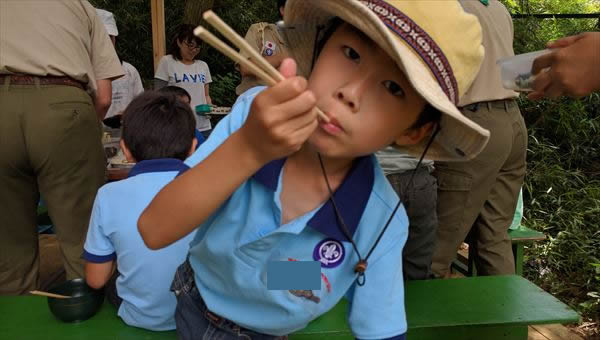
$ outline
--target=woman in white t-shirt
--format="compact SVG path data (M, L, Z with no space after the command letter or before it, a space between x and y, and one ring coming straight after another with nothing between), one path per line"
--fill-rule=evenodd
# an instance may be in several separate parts
M196 59L200 50L200 46L201 40L196 37L193 33L194 26L184 24L179 27L174 37L170 46L169 54L161 58L160 62L155 74L155 88L157 89L167 85L172 85L180 87L186 90L191 96L191 107L195 113L195 107L202 104L211 104L211 99L209 93L209 85L212 81L208 65L203 61ZM196 121L196 128L207 137L211 129L211 124L209 119L205 116L195 115Z

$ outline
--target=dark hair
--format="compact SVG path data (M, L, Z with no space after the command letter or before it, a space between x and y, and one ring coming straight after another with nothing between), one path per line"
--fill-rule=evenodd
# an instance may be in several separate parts
M146 91L135 98L127 107L123 115L122 132L122 139L131 152L132 156L138 161L163 158L173 158L184 160L189 154L195 134L195 118L190 107L171 94L164 94L154 91Z
M315 48L313 56L312 66L313 68L318 56L321 52L326 43L337 29L345 22L337 16L328 22L325 26L318 28L317 39L316 38ZM428 103L426 103L423 109L410 129L417 129L431 122L435 124L439 123L441 119L441 112ZM365 34L356 28L355 31L365 39L371 39Z
M277 9L278 11L281 7L285 7L286 3L287 0L278 0L277 3L278 7L277 5Z
M177 60L182 60L180 49L177 43L178 41L182 43L185 42L194 42L198 45L201 45L201 40L193 34L194 26L187 24L181 24L177 29L173 37L169 46L168 54L170 54ZM199 54L195 55L195 59L199 58Z
M426 103L423 109L417 118L417 119L412 125L409 129L417 129L423 126L428 123L434 123L434 125L439 124L441 117L441 112L430 104Z
M175 95L177 97L187 97L190 102L191 102L191 97L188 91L183 88L177 86L171 85L167 86L166 86L159 89L158 92L165 94Z

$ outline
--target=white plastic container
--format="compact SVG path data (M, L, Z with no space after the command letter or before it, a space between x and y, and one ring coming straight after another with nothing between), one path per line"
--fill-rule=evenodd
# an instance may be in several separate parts
M497 62L501 69L502 84L504 88L519 91L530 91L532 90L531 86L535 77L535 76L531 74L531 70L533 62L537 57L552 52L546 48L545 50L537 51L518 55L511 57L499 59Z

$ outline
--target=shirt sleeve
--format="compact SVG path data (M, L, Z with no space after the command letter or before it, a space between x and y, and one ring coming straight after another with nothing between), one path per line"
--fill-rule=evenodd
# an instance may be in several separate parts
M98 16L94 8L86 1L82 2L87 13L91 21L91 28L90 32L91 40L91 58L92 66L96 80L109 79L113 80L124 75L124 73L113 45L107 33L101 20Z
M169 72L168 68L169 68L167 56L163 56L160 60L159 64L155 73L154 79L155 78L168 82L169 80Z
M380 252L376 249L372 256L377 255L373 262L369 261L368 267L365 273L365 285L359 286L355 282L347 294L350 303L349 312L349 324L356 338L365 339L384 339L402 335L407 332L407 327L404 304L404 286L402 264L402 252L406 237L406 233L397 233L398 236L390 240L387 247ZM390 225L387 231L406 229L406 225L398 225L399 221Z
M105 263L116 259L116 255L114 247L105 229L106 226L102 223L102 214L101 201L102 191L99 191L94 203L86 239L84 245L84 252L83 256L86 261L96 263Z
M221 120L213 130L208 138L185 162L188 166L192 167L198 164L214 151L219 146L232 134L240 128L244 124L249 112L251 104L257 94L267 87L256 87L241 95L234 104L230 113Z

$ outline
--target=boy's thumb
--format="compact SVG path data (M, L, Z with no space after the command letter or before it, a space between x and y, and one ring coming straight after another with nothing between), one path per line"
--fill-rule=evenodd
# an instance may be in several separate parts
M296 62L293 59L289 58L285 58L282 62L279 68L280 73L282 74L284 78L288 78L296 76L297 66Z

